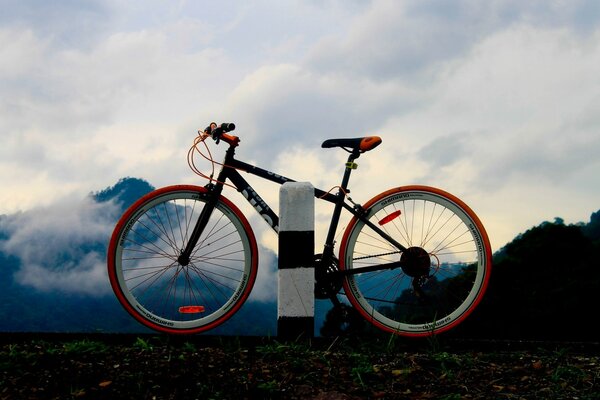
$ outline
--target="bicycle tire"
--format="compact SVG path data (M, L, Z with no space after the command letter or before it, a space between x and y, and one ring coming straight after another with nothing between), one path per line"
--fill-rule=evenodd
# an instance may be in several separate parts
M215 328L236 313L249 296L257 276L258 254L255 236L246 218L236 206L224 197L220 197L207 225L191 255L189 264L185 267L179 264L178 259L207 200L207 188L189 185L177 185L159 189L149 193L133 204L122 216L116 226L110 239L107 264L110 283L120 303L139 322L154 330L167 333L190 334L203 332Z
M483 297L489 281L492 266L490 242L482 223L474 212L460 199L442 190L425 186L408 186L391 189L376 196L364 205L366 217L408 249L404 254L358 218L353 218L346 229L340 247L340 270L355 270L368 266L399 261L404 257L406 262L397 268L345 275L343 283L344 291L351 305L368 321L381 330L402 336L413 337L423 337L441 333L457 326L474 310Z

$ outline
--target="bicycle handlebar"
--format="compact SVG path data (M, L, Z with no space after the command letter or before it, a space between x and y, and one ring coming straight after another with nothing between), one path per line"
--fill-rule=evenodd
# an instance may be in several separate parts
M239 142L239 137L227 134L227 132L233 131L235 128L235 123L222 123L218 125L213 121L206 129L205 127L204 133L211 136L215 141L218 145L221 139L233 146L237 146Z

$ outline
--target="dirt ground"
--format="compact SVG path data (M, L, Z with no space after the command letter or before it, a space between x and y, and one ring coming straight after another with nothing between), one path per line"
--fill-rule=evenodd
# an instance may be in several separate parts
M446 346L430 343L415 346L389 341L370 342L335 339L294 342L281 342L274 339L243 340L238 338L195 338L173 340L169 338L145 336L116 340L81 337L63 340L32 337L13 340L5 336L0 343L0 399L319 399L323 400L346 399L600 399L600 357L596 348L586 350L566 345L544 346L522 344L516 348L478 345Z

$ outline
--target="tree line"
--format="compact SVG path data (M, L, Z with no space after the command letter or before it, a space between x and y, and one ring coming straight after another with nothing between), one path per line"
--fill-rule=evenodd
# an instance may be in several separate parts
M491 277L486 294L476 310L461 325L445 334L454 337L497 339L594 341L600 340L600 329L596 321L599 315L600 299L600 210L591 215L590 222L566 225L560 217L551 222L544 222L524 232L494 254ZM335 334L342 319L338 313L330 311L320 332L325 336ZM359 323L352 328L360 330L371 329L367 325Z

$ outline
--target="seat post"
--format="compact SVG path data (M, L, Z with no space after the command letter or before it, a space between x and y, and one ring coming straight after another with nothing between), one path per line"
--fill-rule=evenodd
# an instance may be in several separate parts
M352 164L360 155L359 150L353 150L349 156L346 165L342 181L339 188L336 201L326 239L323 254L323 262L327 263L333 256L334 238L340 218L341 212L344 202L345 196L348 192L347 188L352 170Z
M348 157L347 163L345 165L345 169L342 181L340 186L343 190L344 191L340 190L340 195L343 195L347 188L352 170L353 169L355 169L351 166L353 165L354 161L360 157L360 152L356 150L354 150Z

